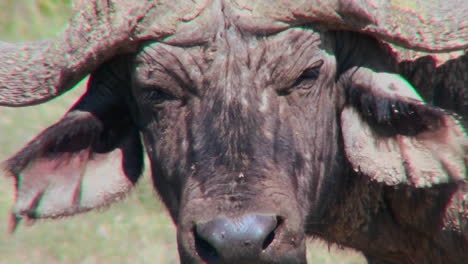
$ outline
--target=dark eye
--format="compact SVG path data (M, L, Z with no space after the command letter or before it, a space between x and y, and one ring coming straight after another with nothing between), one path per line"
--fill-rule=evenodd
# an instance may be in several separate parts
M177 98L172 95L160 89L154 88L150 89L145 89L141 95L140 100L144 103L155 105L157 105L170 100L174 100Z
M294 86L296 86L300 84L305 81L310 80L314 80L318 79L320 71L320 69L324 62L322 61L324 60L318 60L313 64L302 72L302 73L298 78L293 85Z
M323 60L319 60L315 62L301 73L301 74L290 87L286 87L278 90L277 91L280 96L284 96L288 95L293 92L293 91L298 89L303 90L307 90L313 87L313 82L311 83L310 81L314 81L318 79L320 73L320 69L324 63L324 61Z

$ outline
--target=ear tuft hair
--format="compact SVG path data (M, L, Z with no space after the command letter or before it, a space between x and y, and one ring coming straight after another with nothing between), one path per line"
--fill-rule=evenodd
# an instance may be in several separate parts
M140 141L138 129L130 124L126 118L106 124L92 113L74 110L57 123L48 128L40 134L18 153L5 162L7 174L14 178L16 191L16 200L10 220L10 231L14 231L20 220L25 219L29 221L40 218L58 218L88 211L95 208L100 208L118 200L126 195L133 187L141 175L143 167L142 146Z
M6 161L5 168L10 174L17 175L30 163L40 158L54 159L62 155L73 155L73 154L90 147L96 147L103 129L102 123L97 118L93 118L91 113L76 111L69 114L59 122L53 125L39 134L35 139L30 142L21 150L15 155Z
M436 129L444 125L443 117L452 114L443 109L427 105L420 101L410 98L388 97L383 94L373 94L368 88L357 86L353 86L346 90L346 96L347 104L353 106L359 113L363 119L375 128L375 132L383 136L393 136L398 134L408 136L413 136L425 131Z

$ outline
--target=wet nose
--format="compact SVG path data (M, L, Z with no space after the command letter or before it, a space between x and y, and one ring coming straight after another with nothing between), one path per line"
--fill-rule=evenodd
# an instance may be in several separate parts
M260 214L248 214L238 218L218 217L210 221L196 224L195 231L196 248L200 256L210 262L217 262L221 260L235 263L242 260L257 259L262 252L272 243L275 237L275 231L279 224L279 219L276 215Z

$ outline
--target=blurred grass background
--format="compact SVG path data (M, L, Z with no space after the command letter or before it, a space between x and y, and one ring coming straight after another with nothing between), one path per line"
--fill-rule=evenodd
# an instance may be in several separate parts
M21 226L13 236L7 234L9 210L13 202L13 181L5 177L0 177L0 264L8 264L79 263L83 264L106 263L130 263L134 264L147 263L178 263L175 229L164 208L160 203L152 189L147 169L144 178L133 193L125 200L101 212L94 212L56 221L42 221L29 227ZM0 40L14 42L53 37L64 29L71 12L71 0L0 0ZM85 80L73 90L43 105L20 108L10 108L0 107L0 161L5 160L43 129L57 121L83 92ZM322 242L309 242L308 258L310 263L330 263L357 264L366 262L360 254L331 247Z

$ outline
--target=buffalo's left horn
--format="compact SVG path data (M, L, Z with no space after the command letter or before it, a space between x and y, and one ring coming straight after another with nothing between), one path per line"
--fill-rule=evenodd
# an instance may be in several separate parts
M0 105L11 106L20 106L36 104L49 100L70 89L78 82L104 62L117 54L135 51L138 47L138 41L144 37L157 39L168 35L174 32L177 22L186 10L177 10L172 1L124 0L79 0L74 3L73 16L68 26L63 33L54 39L27 43L15 44L0 42ZM151 33L147 29L144 25L151 25Z

